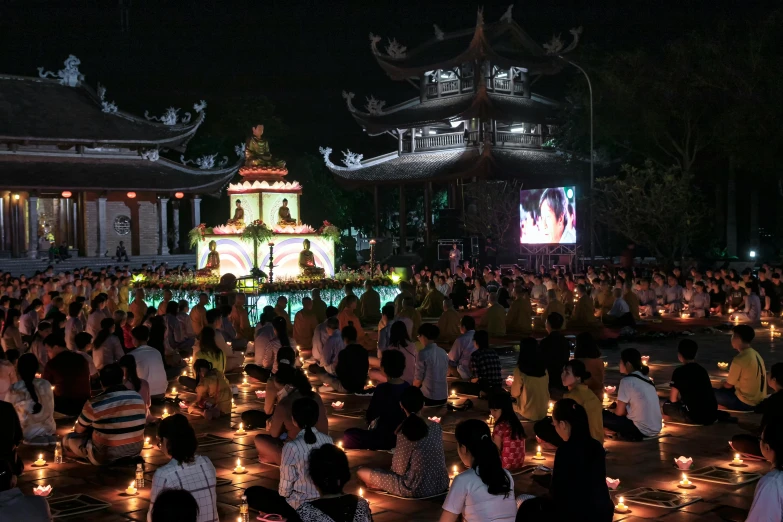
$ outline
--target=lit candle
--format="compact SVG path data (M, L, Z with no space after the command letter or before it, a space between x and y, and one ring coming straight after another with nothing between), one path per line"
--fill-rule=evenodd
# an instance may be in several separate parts
M337 446L342 450L344 450L343 443L342 441L338 441Z
M543 460L545 459L542 454L541 451L541 445L537 446L537 450L535 456L532 458L535 460Z
M187 372L188 374L187 370L183 370L182 374L180 375L185 376L187 376Z
M650 357L649 355L645 355L641 356L641 361L644 366L647 366L649 361Z
M362 488L359 488L359 497L364 498L363 496L363 492L364 493Z
M625 513L629 511L629 509L624 503L624 497L620 496L618 504L615 506L615 510L620 513Z
M232 397L231 404L232 409L234 409L236 407L234 399Z
M172 396L176 396L177 394L177 392L176 387L173 387L171 391Z
M152 449L153 446L151 445L149 437L145 437L143 448L144 449Z
M605 369L608 365L608 362L606 361L603 362L604 367Z
M680 481L678 485L678 487L683 488L692 488L694 487L692 483L687 477L688 476L684 473L682 474L682 478Z
M243 474L246 472L246 468L241 465L241 460L239 457L237 460L237 464L233 471L236 474Z
M604 393L604 394L603 398L604 402L608 402L609 401L609 397L607 393Z
M246 432L243 428L243 422L242 424L240 421L239 426L235 433L237 435L245 435L246 433Z
M43 454L39 454L38 458L33 464L34 466L41 467L46 465L46 461L43 458Z
M372 387L373 383L372 385L372 380L368 380L367 385L368 387Z
M547 413L551 414L553 412L554 404L552 401L550 401L548 407Z
M167 409L168 408L164 408L162 416L163 419L167 418L169 415Z
M729 363L725 362L718 362L717 364L719 369L722 370L727 370L729 366Z
M614 393L616 390L616 386L605 386L605 391L608 393Z
M458 467L459 466L455 465L453 467L453 476L457 476L458 474Z
M744 462L740 457L740 453L735 453L734 458L730 464L732 466L738 467L740 466L744 466Z
M136 495L138 490L135 486L135 481L132 481L129 485L125 492L127 495Z
M242 383L242 385L246 385L250 384L248 382L248 378L246 377L244 377Z
M451 389L451 397L457 397L456 391L453 389Z

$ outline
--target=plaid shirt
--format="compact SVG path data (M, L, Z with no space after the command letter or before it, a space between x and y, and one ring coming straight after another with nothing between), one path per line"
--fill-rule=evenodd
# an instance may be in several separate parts
M502 370L501 362L497 354L493 349L487 349L477 350L472 353L470 363L471 374L479 379L479 383L482 390L488 390L494 388L500 388L502 385L501 368Z

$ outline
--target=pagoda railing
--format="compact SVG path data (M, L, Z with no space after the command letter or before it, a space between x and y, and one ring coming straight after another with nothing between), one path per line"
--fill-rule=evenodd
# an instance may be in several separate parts
M456 147L464 144L464 132L457 132L455 133L448 133L425 136L420 137L416 137L416 150L430 150L435 149Z
M461 84L462 90L463 92L470 91L473 89L474 81L474 77L469 77L471 78L466 78L462 80L462 86Z
M460 79L442 80L438 83L430 83L426 85L426 96L428 99L438 97L470 92L474 90L474 77ZM525 87L524 83L518 80L512 83L510 79L488 78L485 80L487 89L494 92L506 93L516 95L525 95Z
M541 146L541 135L535 134L516 133L505 131L497 131L497 145L505 145L507 144L511 146L523 147L540 148Z
M490 78L486 80L487 84L487 88L497 91L510 91L510 86L511 84L509 79Z

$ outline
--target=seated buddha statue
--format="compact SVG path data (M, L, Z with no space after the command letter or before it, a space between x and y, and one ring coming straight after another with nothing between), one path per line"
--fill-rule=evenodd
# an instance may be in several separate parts
M219 272L220 262L220 256L216 249L216 242L213 240L209 242L209 253L208 253L205 266L201 269L197 271L197 275L204 276L208 276Z
M288 207L288 200L283 198L282 205L279 209L278 214L279 219L278 222L279 225L296 225L298 221L292 219L290 211Z
M310 249L310 241L306 239L302 242L303 248L299 255L299 266L303 275L308 276L324 276L324 269L316 266L314 255Z
M252 128L252 137L247 141L245 149L245 160L244 167L251 168L285 170L286 161L273 157L271 153L268 141L263 137L264 129L264 125L260 124Z
M244 210L242 206L241 200L236 200L236 206L234 215L232 219L227 222L228 225L232 225L238 227L244 227Z

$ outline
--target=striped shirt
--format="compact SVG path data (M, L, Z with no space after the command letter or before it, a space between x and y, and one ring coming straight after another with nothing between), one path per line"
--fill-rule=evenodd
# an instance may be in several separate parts
M319 494L309 475L309 455L311 450L316 449L325 444L333 444L332 438L326 434L320 433L317 429L311 428L317 440L314 444L309 444L304 441L305 430L301 430L293 440L283 446L282 452L278 493L287 500L288 504L296 509L306 501L319 498Z
M93 453L100 461L112 461L123 457L138 455L142 449L144 432L146 420L146 404L140 394L132 390L128 390L123 384L109 389L86 402L77 422L84 427L93 429L92 436Z
M150 495L150 507L147 518L150 522L154 504L158 495L166 489L181 489L190 492L198 503L199 511L197 522L219 522L216 503L216 471L209 458L197 455L192 463L180 464L174 459L156 470L152 480L152 485Z

